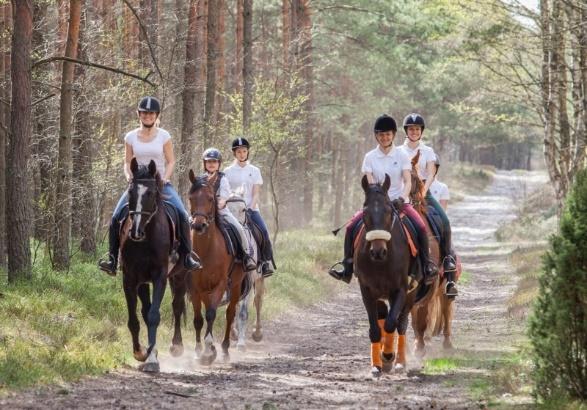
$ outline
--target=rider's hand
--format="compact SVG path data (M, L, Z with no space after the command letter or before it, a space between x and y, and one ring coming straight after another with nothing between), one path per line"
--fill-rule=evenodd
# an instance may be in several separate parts
M403 197L398 197L392 201L392 204L396 209L401 210L403 206L405 203L405 201Z

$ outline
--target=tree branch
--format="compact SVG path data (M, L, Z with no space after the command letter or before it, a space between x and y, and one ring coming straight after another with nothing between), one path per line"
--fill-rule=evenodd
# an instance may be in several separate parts
M67 57L57 56L46 58L47 59L38 60L32 64L33 69L41 65L52 62L57 61L67 61L79 64L102 69L120 74L134 78L145 82L153 87L157 87L156 84L148 80L148 78L152 72L150 72L144 77L121 70L116 68L110 67L100 64L87 61L80 60Z

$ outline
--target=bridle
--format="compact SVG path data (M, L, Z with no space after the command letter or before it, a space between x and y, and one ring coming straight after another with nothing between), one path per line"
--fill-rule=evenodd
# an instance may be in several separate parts
M145 223L145 226L149 224L149 223L153 217L158 211L158 204L156 200L155 205L155 209L152 211L130 211L129 209L129 214L131 218L135 216L136 215L144 215L148 218L147 219ZM159 189L156 184L156 180L152 179L134 179L130 182L132 183L141 182L148 182L150 183L155 182L156 189L156 193L159 194L160 193Z
M205 218L206 223L209 225L214 221L215 217L215 211L217 208L217 202L216 195L213 195L213 202L214 204L212 214L210 214L202 212L196 210L196 211L191 212L191 215L192 219L198 216ZM208 187L210 186L206 183L199 186L201 187L198 188ZM196 192L194 190L192 193Z

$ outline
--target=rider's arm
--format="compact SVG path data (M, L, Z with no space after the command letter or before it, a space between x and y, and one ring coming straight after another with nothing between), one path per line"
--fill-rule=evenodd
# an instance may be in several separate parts
M166 163L165 168L165 174L163 177L163 182L169 182L173 173L175 164L175 157L173 149L172 141L169 139L163 146Z
M231 191L230 190L230 186L227 178L225 177L221 177L220 183L217 194L217 199L218 209L222 209L226 206L226 201L230 196Z
M130 169L130 164L134 155L133 149L131 145L127 143L125 143L125 152L124 171L125 177L127 181L131 181L132 173Z
M255 184L254 186L253 184L252 194L252 198L250 206L250 208L254 210L255 209L257 208L258 201L260 193L261 185Z
M404 184L404 188L402 197L403 197L406 202L409 202L410 197L411 185L411 174L410 170L408 170L404 169L403 171L402 169L402 177Z

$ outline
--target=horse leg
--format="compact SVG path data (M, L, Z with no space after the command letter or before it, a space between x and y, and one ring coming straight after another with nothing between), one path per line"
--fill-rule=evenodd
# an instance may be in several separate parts
M153 293L152 302L147 315L148 319L147 325L148 327L148 340L149 344L148 353L148 357L142 369L144 372L159 372L160 367L157 357L158 353L156 347L156 343L157 329L160 322L160 306L165 292L166 284L166 271L163 270L157 274L158 278L153 282Z
M427 325L428 325L427 310L427 306L413 308L414 310L412 316L412 327L414 331L415 339L415 352L417 356L422 357L425 355L425 342L424 337ZM434 294L433 297L437 297Z
M208 306L205 302L206 310L205 317L207 325L204 340L204 350L200 357L200 363L207 366L212 364L215 359L217 354L216 349L214 345L213 330L213 324L215 320L216 314L216 306L212 305Z
M443 346L444 349L453 349L453 345L451 340L452 330L452 323L454 303L454 299L451 299L443 294L443 296L441 304L443 325L443 333L444 337Z
M406 293L405 289L396 289L390 296L390 309L384 324L384 330L388 333L393 333L398 326L398 319L402 310L404 306L406 297Z
M264 278L261 276L255 280L255 293L254 302L256 313L256 321L255 330L252 335L253 340L256 342L260 342L262 340L263 336L261 325L261 312L263 300L264 293L265 291Z
M409 309L404 309L401 313L398 319L398 341L397 358L395 367L395 371L405 371L407 367L406 354L406 349L407 339L406 332L408 324L409 314Z
M139 336L140 324L136 313L137 301L137 289L134 283L128 283L125 280L123 285L129 318L128 319L128 327L131 334L133 347L133 354L136 360L141 361L145 361L147 357L146 349L139 344Z
M236 331L235 333L237 337L237 349L240 351L246 351L246 337L248 318L248 307L251 294L250 292L245 298L245 299L238 303L238 313L236 323ZM232 333L231 336L232 339Z
M231 290L231 298L226 310L226 319L225 334L224 339L222 343L222 347L225 361L228 361L229 357L230 338L230 334L233 324L235 316L237 303L239 303L241 286L242 280L246 280L246 277L240 281L235 280ZM242 275L245 275L244 271Z
M361 285L361 292L364 305L367 312L369 323L369 336L371 343L371 373L373 377L377 377L381 376L382 369L381 348L381 331L377 319L377 299L371 295L370 289Z
M390 372L395 357L394 346L394 339L395 333L387 333L384 329L384 323L388 313L388 309L385 302L379 300L377 303L377 310L378 324L382 335L381 339L382 347L382 372Z
M138 296L141 302L141 314L146 325L148 324L148 313L151 306L150 291L148 283L144 283L138 286Z
M203 327L204 321L202 313L202 303L201 298L199 293L192 291L192 303L194 312L194 316L193 323L195 329L196 335L196 344L195 348L196 356L200 355L203 349L201 341L201 332Z
M170 281L173 297L172 304L174 319L174 334L172 340L172 344L170 347L170 352L172 356L177 357L181 356L184 350L183 346L181 330L181 318L185 311L186 307L184 298L186 291L185 282L180 278L172 278Z

